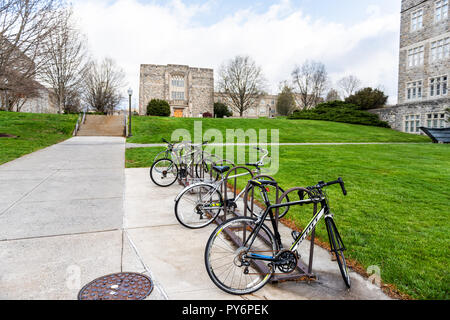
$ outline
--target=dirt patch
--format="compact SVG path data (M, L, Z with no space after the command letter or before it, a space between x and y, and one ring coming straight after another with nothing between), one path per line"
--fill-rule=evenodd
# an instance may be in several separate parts
M16 136L4 133L0 133L0 138L19 138Z

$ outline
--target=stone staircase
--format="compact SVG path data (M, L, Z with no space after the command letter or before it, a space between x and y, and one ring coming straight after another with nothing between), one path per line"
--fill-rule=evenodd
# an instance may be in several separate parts
M122 137L125 135L125 131L124 116L116 116L94 115L87 115L85 123L80 125L81 126L76 136L118 136Z

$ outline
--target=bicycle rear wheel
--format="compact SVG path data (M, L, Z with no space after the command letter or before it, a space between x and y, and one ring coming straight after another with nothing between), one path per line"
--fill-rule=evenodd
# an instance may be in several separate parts
M175 203L175 214L178 221L184 226L191 229L197 229L205 227L214 221L223 209L223 201L221 193L211 185L207 184L196 184L185 190Z
M345 247L340 236L336 226L332 218L325 218L326 225L330 242L331 250L334 254L338 263L344 282L349 289L351 286L351 281L349 276L348 267L344 255Z
M150 177L153 182L157 185L161 187L168 187L172 185L177 180L178 176L178 168L176 164L170 159L165 158L155 161L150 169Z
M278 249L275 239L271 231L263 224L254 242L250 248L243 246L256 226L257 219L248 217L239 217L227 221L217 227L208 240L205 252L205 265L209 276L214 283L222 290L228 293L236 295L248 294L256 291L263 287L270 279L273 273L273 267L270 262L245 258L245 254L252 253L273 257L276 253Z

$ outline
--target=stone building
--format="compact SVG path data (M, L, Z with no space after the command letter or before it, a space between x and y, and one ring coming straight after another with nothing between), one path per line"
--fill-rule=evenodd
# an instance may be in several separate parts
M278 95L272 95L268 94L261 97L255 103L255 107L250 108L244 112L243 117L246 118L273 117L279 116L276 105L277 106ZM220 102L225 104L229 106L230 111L233 113L233 117L240 117L240 113L230 107L231 104L228 97L224 94L219 92L215 92L214 97L214 102ZM301 101L300 97L297 93L295 99L297 109L304 109L300 102Z
M171 110L171 116L180 117L199 117L206 112L213 114L214 94L214 73L212 69L198 68L194 68L183 65L154 65L142 64L140 70L139 114L145 115L147 110L147 104L153 99L158 99L165 100L170 104Z
M450 71L450 47L449 0L402 0L401 19L400 47L398 95L398 106L370 111L379 115L381 119L390 123L393 129L405 132L417 134L422 133L419 127L439 128L448 126L446 121L447 117L445 110L450 107L448 89L448 79Z

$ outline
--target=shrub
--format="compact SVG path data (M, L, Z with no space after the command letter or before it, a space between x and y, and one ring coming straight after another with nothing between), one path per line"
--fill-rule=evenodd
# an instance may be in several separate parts
M212 113L206 112L202 114L203 118L211 118L214 116L211 114Z
M168 102L164 100L154 99L153 99L148 103L147 108L147 115L152 116L162 116L166 117L170 116L171 111L170 110L170 106Z
M353 104L358 106L360 110L364 110L375 109L383 107L387 103L388 97L382 91L377 89L373 89L369 87L370 88L365 88L359 91L345 99L345 102Z
M297 111L287 118L290 119L300 119L319 120L339 122L384 127L388 128L390 127L388 123L380 120L378 116L363 110L359 110L359 106L339 101L330 102L319 104L315 109Z
M214 113L217 118L224 118L225 116L228 117L232 116L232 112L229 110L228 106L223 103L217 102L219 103L214 103Z

